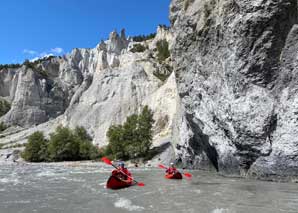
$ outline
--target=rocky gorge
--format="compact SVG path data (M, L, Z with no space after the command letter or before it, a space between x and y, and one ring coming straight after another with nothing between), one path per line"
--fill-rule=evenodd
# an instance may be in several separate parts
M60 124L72 127L79 125L85 127L93 138L93 142L99 146L107 145L106 132L110 125L122 123L128 115L140 111L142 106L147 105L154 111L154 147L161 147L163 152L153 159L153 163L159 158L164 164L174 160L182 166L187 168L215 170L228 175L232 174L263 179L278 179L298 176L298 112L297 62L298 38L298 4L296 0L172 0L170 7L170 28L159 27L154 38L138 42L126 37L125 31L111 33L108 40L100 42L94 49L75 49L70 53L61 57L52 57L37 61L33 66L22 65L16 68L1 68L0 73L0 98L11 103L11 108L0 120L10 127L0 134L0 142L2 146L0 153L2 159L13 159L20 148L15 145L26 143L26 138L36 130L41 130L49 134ZM165 39L169 45L170 57L162 61L158 59L157 42ZM145 47L142 51L135 50L138 45Z

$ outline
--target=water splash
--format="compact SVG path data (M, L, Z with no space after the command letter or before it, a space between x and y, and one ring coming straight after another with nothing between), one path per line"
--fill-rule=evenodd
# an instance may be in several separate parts
M139 206L135 205L132 205L132 204L131 200L124 198L120 198L119 200L114 203L114 206L118 208L122 208L130 211L140 211L144 210L144 207Z
M233 212L228 210L230 209L219 208L217 208L211 211L213 212L210 213L235 213Z

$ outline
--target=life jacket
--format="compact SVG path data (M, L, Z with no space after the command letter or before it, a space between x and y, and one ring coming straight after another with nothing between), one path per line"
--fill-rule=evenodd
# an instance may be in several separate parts
M175 168L170 167L170 169L169 167L166 171L167 174L171 174L176 173L177 169Z
M120 168L113 170L112 173L113 176L117 176L117 177L122 179L125 180L132 179L128 177L131 177L131 173L129 172L127 168L124 168L120 167Z

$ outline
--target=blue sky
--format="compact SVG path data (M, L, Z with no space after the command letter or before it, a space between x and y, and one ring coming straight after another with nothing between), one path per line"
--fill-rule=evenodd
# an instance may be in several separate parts
M51 53L57 55L66 53L77 47L93 48L102 39L106 39L111 31L115 29L119 31L125 27L127 35L149 34L156 31L157 24L165 24L169 26L168 15L170 0L1 0L0 5L0 64L13 63L19 63L26 59L30 59Z

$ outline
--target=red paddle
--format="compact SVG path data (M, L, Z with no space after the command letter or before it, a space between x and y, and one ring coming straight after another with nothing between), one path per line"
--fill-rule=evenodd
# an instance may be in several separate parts
M192 174L188 173L184 173L182 174L189 178L192 178ZM158 167L162 169L168 169L168 168L161 164L159 164Z
M158 167L162 169L167 169L167 167L163 166L165 165L159 164Z
M126 174L120 170L119 170L122 174L126 176L130 179L134 181L137 185L141 187L145 186L145 184L141 182L139 182L135 180L131 177ZM117 169L118 169L108 158L104 157L102 157L101 160L105 163L112 166Z

